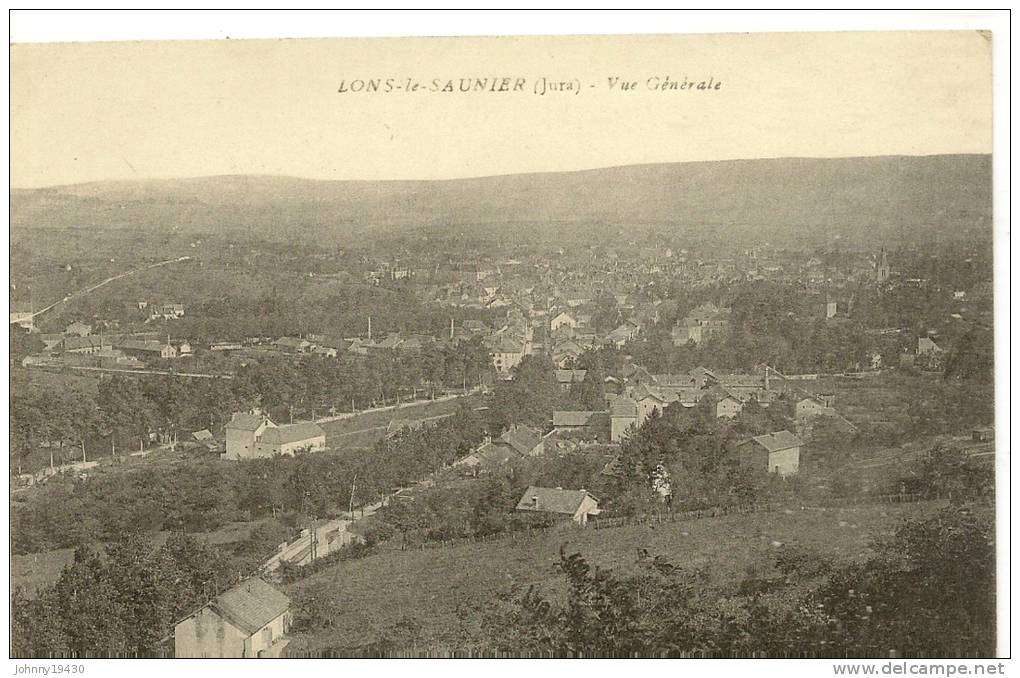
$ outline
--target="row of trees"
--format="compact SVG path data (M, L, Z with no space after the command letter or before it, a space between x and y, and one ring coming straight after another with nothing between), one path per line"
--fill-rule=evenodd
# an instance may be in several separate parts
M148 444L152 438L184 435L199 429L220 430L234 412L260 406L278 421L326 415L414 397L427 397L442 389L476 385L487 377L492 368L485 347L477 340L456 347L431 347L421 353L392 356L374 355L342 361L316 356L295 358L271 357L240 367L231 379L187 379L171 377L136 378L117 376L101 379L94 394L82 388L25 383L11 390L11 457L13 470L24 466L29 455L43 447L54 450L56 463L80 455L82 445L95 456Z

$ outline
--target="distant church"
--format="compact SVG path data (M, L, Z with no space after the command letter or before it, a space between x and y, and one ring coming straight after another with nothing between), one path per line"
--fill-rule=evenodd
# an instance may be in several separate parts
M877 283L885 283L889 278L890 272L887 255L883 247L875 264L875 278Z

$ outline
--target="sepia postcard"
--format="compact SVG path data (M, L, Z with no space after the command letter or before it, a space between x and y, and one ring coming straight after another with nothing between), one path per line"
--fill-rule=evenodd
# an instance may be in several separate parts
M117 658L604 658L833 660L822 671L857 673L863 660L897 660L888 673L927 673L909 661L955 659L972 675L999 674L1008 565L995 503L1008 500L1008 420L996 421L996 369L1009 363L995 352L998 247L993 217L993 32L975 30L621 35L21 42L10 45L9 488L10 655L15 675L96 672L91 660Z

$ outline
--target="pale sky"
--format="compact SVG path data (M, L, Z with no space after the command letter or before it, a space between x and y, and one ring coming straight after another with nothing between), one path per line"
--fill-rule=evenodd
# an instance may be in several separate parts
M326 179L438 179L538 171L572 170L641 163L795 156L819 157L992 152L990 39L976 32L874 32L602 37L430 38L38 44L11 47L11 179L16 188L99 180L239 174L273 174ZM528 92L339 94L340 81L375 78L422 81L493 77L525 78ZM714 79L723 83L717 91L649 91L649 77ZM536 78L579 81L581 93L532 94ZM609 77L639 82L635 92L608 91Z

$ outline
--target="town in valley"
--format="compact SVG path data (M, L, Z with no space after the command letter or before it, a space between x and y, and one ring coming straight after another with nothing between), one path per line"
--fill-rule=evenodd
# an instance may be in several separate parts
M991 656L995 649L993 293L989 156L961 155L678 164L448 181L341 184L259 176L105 183L13 191L10 278L12 654L19 657L602 656Z

